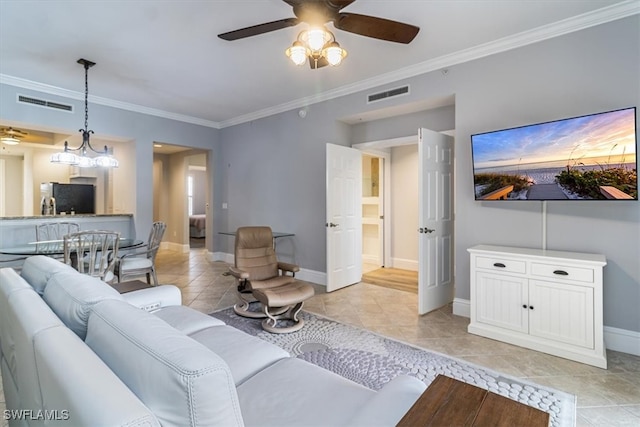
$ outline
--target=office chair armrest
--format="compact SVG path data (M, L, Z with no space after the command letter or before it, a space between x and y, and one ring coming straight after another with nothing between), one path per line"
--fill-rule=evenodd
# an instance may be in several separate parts
M278 268L283 271L286 271L294 273L299 271L300 269L298 265L282 262L278 262Z
M249 279L249 273L234 267L229 266L229 273L233 276L238 279Z

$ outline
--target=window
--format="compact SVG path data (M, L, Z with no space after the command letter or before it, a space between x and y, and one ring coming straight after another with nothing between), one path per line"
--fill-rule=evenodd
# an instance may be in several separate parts
M194 180L192 175L189 175L187 181L187 186L188 208L188 214L189 216L193 215L193 182Z

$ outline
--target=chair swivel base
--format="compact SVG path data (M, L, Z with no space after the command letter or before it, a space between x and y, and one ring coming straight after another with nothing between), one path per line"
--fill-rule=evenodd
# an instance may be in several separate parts
M251 292L237 292L238 300L239 302L233 306L233 310L237 315L248 318L261 319L267 317L261 303L255 298ZM280 315L286 312L289 307L280 307L271 311L271 315ZM251 305L260 305L260 308L255 307L253 310Z
M304 301L310 298L314 295L314 290L312 286L308 284L296 281L276 288L254 290L253 294L257 300L263 304L265 318L262 322L262 328L267 331L273 333L287 333L294 332L302 328L304 324L303 319L298 317L303 305ZM279 319L294 322L289 326L282 326L282 324L278 324Z

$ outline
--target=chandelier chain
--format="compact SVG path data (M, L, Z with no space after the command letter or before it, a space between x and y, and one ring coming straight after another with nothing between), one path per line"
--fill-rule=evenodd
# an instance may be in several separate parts
M85 67L85 121L84 123L86 132L88 129L88 68L89 68L88 64L85 64L84 69Z

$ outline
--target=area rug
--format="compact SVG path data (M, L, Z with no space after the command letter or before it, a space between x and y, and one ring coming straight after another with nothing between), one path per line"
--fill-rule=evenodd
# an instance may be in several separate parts
M574 426L576 421L576 399L573 395L510 376L439 353L423 349L381 336L368 331L305 312L300 313L306 324L300 331L287 334L271 334L261 329L261 320L246 318L236 315L231 307L211 314L211 315L238 329L279 346L294 356L315 364L374 390L378 390L397 375L408 375L416 377L428 385L440 374L471 384L550 413L550 426L559 427Z

